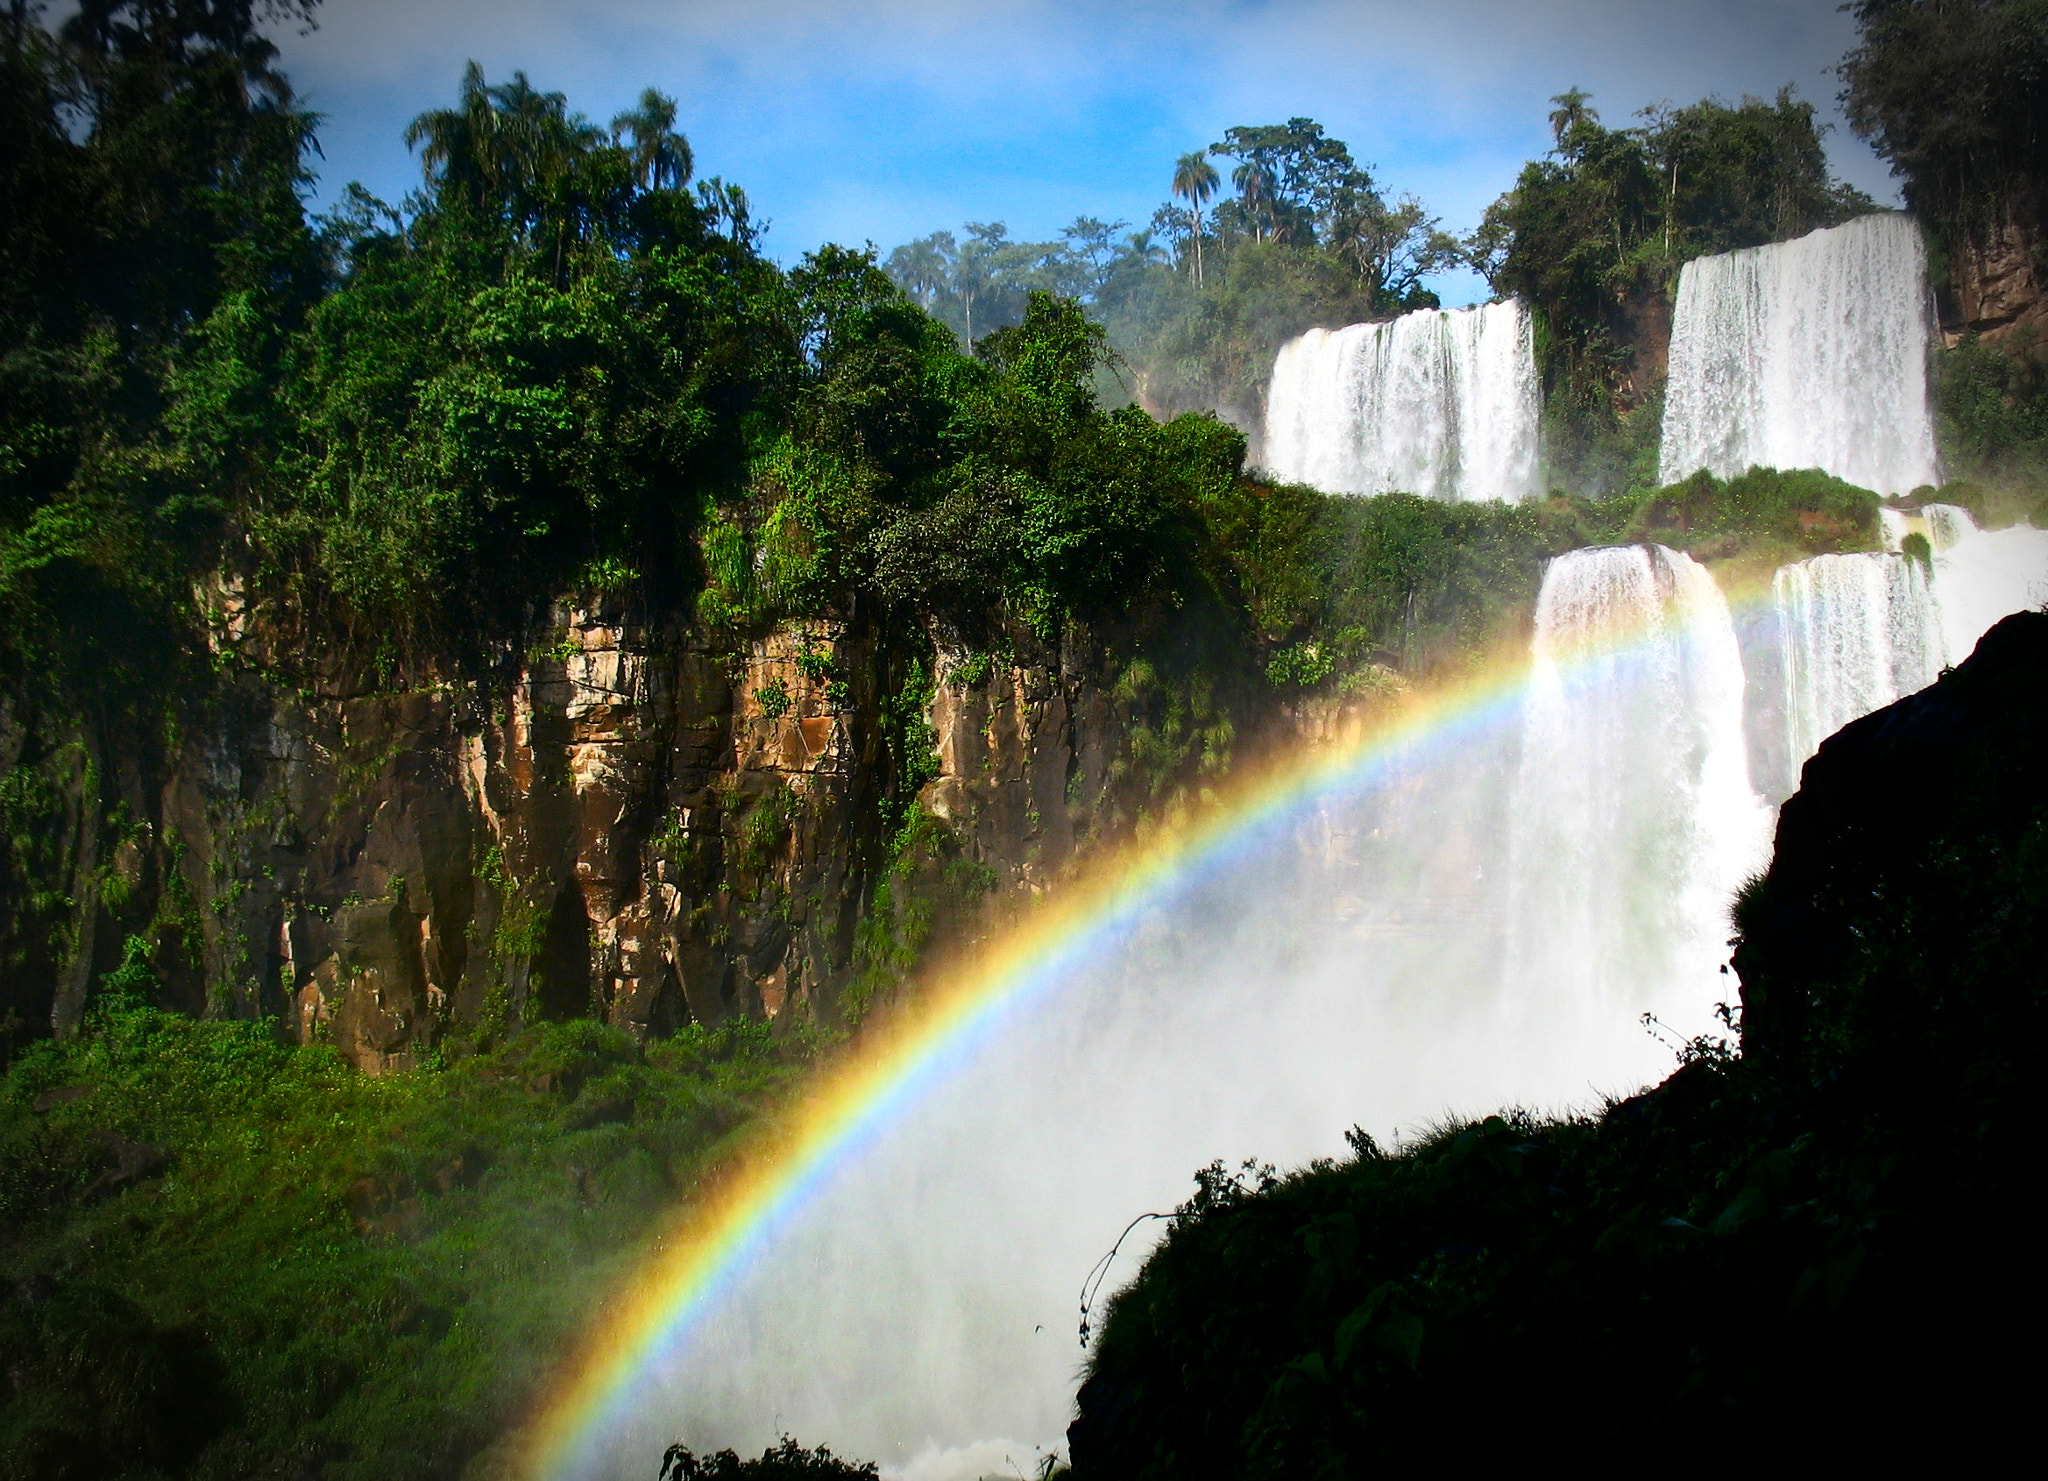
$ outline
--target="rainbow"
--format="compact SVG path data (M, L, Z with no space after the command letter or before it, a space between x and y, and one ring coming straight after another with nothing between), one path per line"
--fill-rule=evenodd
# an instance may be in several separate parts
M1012 1016L1055 994L1082 963L1171 893L1198 882L1325 800L1357 793L1385 775L1391 763L1420 745L1450 745L1516 716L1533 666L1525 653L1486 662L1463 682L1387 705L1387 715L1332 742L1258 766L1176 824L1107 857L1030 911L1027 919L933 977L908 1010L862 1033L857 1050L820 1075L807 1096L725 1178L688 1206L616 1300L601 1314L514 1449L517 1473L529 1481L575 1481L588 1475L598 1447L623 1429L644 1386L688 1340L698 1321L750 1268L828 1179L931 1087L972 1057ZM1655 635L1619 628L1578 649L1559 668L1564 677L1672 634L1668 626Z

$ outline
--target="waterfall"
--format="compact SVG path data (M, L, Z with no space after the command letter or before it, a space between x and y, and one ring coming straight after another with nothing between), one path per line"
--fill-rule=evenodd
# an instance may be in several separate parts
M1643 980L1696 980L1717 970L1728 934L1727 901L1765 856L1770 814L1750 785L1744 734L1744 674L1731 612L1709 573L1688 556L1659 546L1577 550L1551 562L1537 604L1532 677L1514 812L1508 919L1509 960L1515 972L1540 995L1546 983L1575 982L1604 1000L1625 1001Z
M1968 511L1958 506L1937 503L1924 506L1920 512L1928 538L1934 551L1940 553L1950 550L1966 537L1979 533L1979 528Z
M1723 478L1757 466L1787 469L1815 467L1882 494L1901 494L1938 481L1927 381L1929 317L1925 253L1916 223L1901 213L1880 213L1781 244L1696 259L1683 268L1675 309L1662 433L1660 480L1671 483L1704 468Z
M1925 521L1911 513L1883 505L1879 510L1879 528L1882 547L1885 551L1896 553L1902 551L1905 538L1912 533L1926 534Z
M1538 393L1530 321L1518 300L1466 309L1416 311L1387 322L1309 331L1282 347L1276 358L1267 400L1265 458L1273 475L1333 492L1368 494L1402 491L1448 500L1524 499L1538 493Z
M665 1442L758 1449L782 1430L928 1481L1024 1472L1064 1434L1078 1361L1075 1300L1082 1278L1138 1214L1185 1199L1195 1167L1252 1157L1286 1166L1343 1153L1342 1127L1415 1136L1450 1114L1577 1105L1662 1077L1673 1060L1638 1022L1647 1011L1686 1034L1712 1029L1712 1006L1734 989L1723 975L1729 893L1763 858L1767 814L1746 783L1741 734L1742 677L1728 608L1704 567L1667 549L1581 551L1552 561L1541 585L1526 693L1409 739L1344 789L1262 824L1105 940L1048 968L1058 986L963 1048L860 1152L834 1165L725 1292L606 1460L606 1476L644 1478ZM1111 1287L1135 1270L1158 1226L1142 1225L1126 1242Z
M1660 1078L1672 1060L1637 1024L1649 1012L1683 1036L1707 1031L1735 983L1723 975L1731 894L1766 858L1771 812L1745 751L1766 715L1779 759L1764 790L1775 799L1824 731L1925 680L1992 611L2048 596L2048 533L1979 530L1961 509L1931 506L1887 523L1890 541L1926 532L1934 566L1893 553L1824 556L1787 567L1740 627L1706 567L1661 546L1578 550L1549 562L1533 614L1529 679L1519 697L1411 736L1343 791L1280 813L1149 898L1142 913L1043 967L1053 986L953 1052L877 1130L820 1174L687 1335L593 1474L643 1479L668 1441L756 1450L783 1431L877 1460L904 1481L955 1481L1025 1471L1064 1434L1078 1365L1074 1302L1082 1278L1139 1213L1172 1209L1198 1166L1253 1157L1288 1167L1343 1152L1338 1131L1356 1123L1383 1140L1503 1105L1560 1108ZM1143 1225L1127 1239L1111 1287L1136 1269L1158 1226Z
M1780 568L1773 577L1773 599L1781 629L1787 749L1795 767L1814 754L1822 740L1844 725L1932 682L1944 662L1945 648L1927 572L1918 561L1893 553L1829 554Z
M1783 733L1782 751L1751 739L1754 770L1764 795L1776 803L1796 789L1799 767L1840 727L1934 681L1943 667L1966 658L1986 630L2007 615L2048 602L2048 533L2023 525L1987 532L1960 506L1935 503L1913 510L1880 510L1884 552L1825 555L1781 567L1773 576L1770 649L1752 643L1748 660L1752 672L1771 666L1780 688L1777 717ZM1929 565L1899 553L1908 535L1925 535L1933 557Z
M1952 505L1931 504L1923 510L1934 555L1934 594L1948 663L1958 662L1969 654L1986 631L2004 616L2048 603L2048 533L2023 524L1999 530L1981 530L1966 510Z

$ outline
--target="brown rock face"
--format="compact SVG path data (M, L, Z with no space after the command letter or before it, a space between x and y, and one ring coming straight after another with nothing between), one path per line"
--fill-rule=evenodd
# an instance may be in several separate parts
M1951 344L1970 333L1986 342L2021 347L2038 356L2048 354L2048 231L2025 224L2016 212L1998 220L1976 239L1960 243L1952 250L1948 265L1951 288L1942 303L1944 326Z
M642 1036L741 1012L773 1014L834 984L849 964L850 920L837 904L857 889L874 844L859 825L874 808L861 748L874 746L845 685L824 676L860 663L829 625L773 633L737 654L717 653L679 627L648 631L613 615L566 610L504 693L434 691L341 704L338 744L321 737L327 706L280 707L272 728L286 735L303 726L317 776L290 832L319 862L297 874L303 897L280 910L275 984L302 1036L326 1030L349 1058L369 1069L406 1064L448 1025L590 1014ZM348 775L360 777L361 800L348 797Z
M0 759L49 779L49 859L39 866L69 889L58 895L0 877L0 944L17 963L44 962L0 984L15 1030L75 1031L93 992L138 940L153 944L146 981L162 1005L201 1015L276 1018L292 1037L329 1042L368 1072L412 1066L447 1034L588 1014L643 1037L736 1014L831 1014L858 971L859 927L888 863L896 817L882 804L892 765L883 712L915 686L914 670L872 635L817 621L780 628L735 650L678 621L642 625L620 612L563 609L497 683L444 683L400 692L310 695L236 665L166 744L117 737L103 758L34 717L0 712ZM950 847L998 891L1043 889L1092 839L1121 826L1201 757L1173 699L1146 668L1119 670L1102 647L1074 639L1056 653L1021 634L1000 661L941 648L924 716L940 768L919 799L950 831ZM214 644L226 656L245 640L241 621L215 623ZM1143 736L1168 763L1133 766L1133 738ZM1208 717L1210 751L1235 722Z

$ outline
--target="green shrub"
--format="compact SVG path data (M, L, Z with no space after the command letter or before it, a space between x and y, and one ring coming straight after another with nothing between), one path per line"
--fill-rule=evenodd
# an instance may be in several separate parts
M1315 643L1305 643L1290 646L1277 651L1269 662L1266 671L1269 682L1280 688L1312 688L1327 679L1335 668L1334 660Z
M0 1421L0 1476L44 1476L60 1456L110 1469L149 1465L194 1476L242 1475L278 1456L314 1456L334 1476L444 1476L503 1433L658 1217L695 1182L734 1131L775 1100L803 1054L755 1022L688 1028L646 1054L625 1034L587 1021L538 1025L502 1047L441 1068L364 1077L324 1048L280 1045L268 1025L201 1021L109 1001L77 1040L33 1044L0 1081L0 1272L12 1287L51 1293L0 1311L0 1356L20 1378Z
M875 1463L856 1464L838 1458L824 1445L809 1451L787 1436L757 1459L743 1459L730 1449L699 1457L681 1445L671 1446L663 1458L657 1481L805 1481L809 1478L874 1478L879 1474Z

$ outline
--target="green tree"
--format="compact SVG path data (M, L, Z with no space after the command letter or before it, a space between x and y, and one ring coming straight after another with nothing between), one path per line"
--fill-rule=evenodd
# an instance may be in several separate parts
M474 61L465 70L457 106L419 114L403 133L406 144L419 152L423 176L443 211L463 211L462 228L504 233L512 249L551 258L554 279L561 282L567 255L575 245L598 234L623 207L639 174L656 181L678 176L679 140L658 121L664 101L657 94L655 115L630 115L651 133L634 136L637 154L629 154L580 114L570 114L563 93L536 90L524 72L515 72L509 82L491 85Z
M8 205L0 232L0 606L6 607L7 647L29 671L53 668L84 690L111 696L169 681L173 667L164 651L189 613L188 565L208 552L233 494L245 488L277 432L271 399L289 335L319 289L319 261L299 203L313 119L298 106L261 24L311 15L311 7L241 0L85 0L54 34L26 4L0 13L0 58L6 101L0 105L0 196Z
M1173 193L1189 201L1192 218L1192 236L1194 251L1193 276L1198 288L1202 282L1202 208L1218 189L1221 181L1218 173L1201 152L1191 152L1180 157L1176 164L1172 185Z
M2043 190L2042 160L2048 148L2048 0L1861 0L1850 7L1858 21L1860 42L1842 61L1843 101L1850 123L1890 164L1902 181L1908 203L1944 233L1977 236L2003 217L2039 230L2048 214L2048 193Z
M953 263L957 249L954 237L950 231L938 231L892 250L886 264L888 274L925 312L932 313L938 298L950 288Z
M645 191L676 190L687 184L693 172L694 158L688 140L674 129L678 109L676 101L653 88L644 89L636 108L616 115L611 126L613 141L620 142L622 135L631 140L628 149L637 183Z

